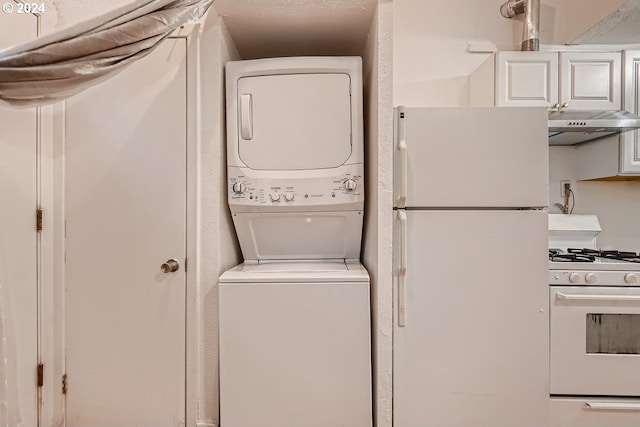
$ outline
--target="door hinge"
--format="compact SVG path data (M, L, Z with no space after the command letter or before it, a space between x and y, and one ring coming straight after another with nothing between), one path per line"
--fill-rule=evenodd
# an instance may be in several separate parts
M184 263L184 269L185 273L187 272L188 264L188 260L189 259L185 258Z
M44 381L44 365L42 364L38 364L37 367L37 387L43 387Z
M67 394L67 374L63 374L62 379L62 394L65 395Z
M43 230L43 209L39 208L36 212L36 230L39 232Z

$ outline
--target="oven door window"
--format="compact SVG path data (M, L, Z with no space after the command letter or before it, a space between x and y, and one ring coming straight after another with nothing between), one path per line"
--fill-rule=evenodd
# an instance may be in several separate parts
M617 354L636 355L640 354L640 314L619 314L597 313L586 313L586 352L590 354Z

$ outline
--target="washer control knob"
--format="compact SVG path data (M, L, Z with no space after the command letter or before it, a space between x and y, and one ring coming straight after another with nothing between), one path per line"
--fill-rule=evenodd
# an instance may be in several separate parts
M288 192L286 193L285 194L285 200L289 202L294 200L294 194L292 192Z
M280 200L280 194L278 193L271 193L270 197L273 202L276 202Z
M587 273L585 276L585 282L591 284L596 283L597 281L597 275L594 273Z
M357 188L357 184L355 180L353 179L348 179L344 181L344 187L346 191L353 191Z
M574 272L575 273L570 273L568 279L569 277L569 282L574 283L578 283L580 280L580 276L579 274Z
M624 281L629 284L634 284L638 282L638 278L636 274L630 273L629 273L624 276Z
M232 185L232 189L233 193L238 194L242 194L245 190L245 185L241 182L236 182Z

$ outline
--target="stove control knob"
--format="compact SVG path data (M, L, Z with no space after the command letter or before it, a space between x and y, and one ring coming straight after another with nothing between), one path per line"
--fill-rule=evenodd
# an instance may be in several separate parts
M289 202L294 200L294 194L291 192L287 192L285 195L285 200Z
M586 283L592 284L597 282L597 275L594 273L588 273L585 275L585 279Z
M568 279L569 277L569 282L574 283L578 283L580 280L580 275L577 273L570 273Z
M274 202L278 202L280 199L280 194L278 193L272 193L270 196L271 200Z
M233 193L238 194L242 194L245 190L245 186L243 183L239 182L235 182L232 186L232 189Z
M638 278L636 274L630 273L629 273L624 276L624 281L629 284L634 284L638 282Z
M348 179L344 181L344 187L346 191L353 191L357 188L357 184L355 180L353 179Z

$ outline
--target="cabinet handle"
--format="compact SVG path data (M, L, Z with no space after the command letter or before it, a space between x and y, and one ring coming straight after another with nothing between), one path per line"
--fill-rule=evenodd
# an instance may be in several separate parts
M560 108L560 110L564 109L569 107L569 104L565 102L565 103L562 104Z
M407 192L407 155L408 157L406 139L406 120L404 119L405 113L404 109L399 109L398 112L398 147L397 145L399 160L398 168L400 177L398 197L396 203L398 208L406 208Z
M407 221L406 212L403 210L398 210L397 213L400 226L399 241L399 257L398 280L398 327L406 327L406 314L405 310L406 306L406 284L407 262Z
M550 107L550 111L559 111L560 109L560 105L561 104L558 103L554 104L554 105Z
M640 411L640 403L616 402L590 401L584 402L590 409L597 410L613 410L636 411Z
M565 300L571 300L594 301L640 301L640 295L585 295L565 294L557 291L556 295L556 299Z

